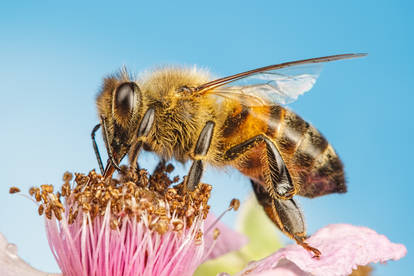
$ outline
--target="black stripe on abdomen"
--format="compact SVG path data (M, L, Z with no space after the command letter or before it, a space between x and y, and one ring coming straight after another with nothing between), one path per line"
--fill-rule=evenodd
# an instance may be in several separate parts
M222 130L222 135L225 139L226 138L230 137L240 130L240 126L245 122L249 115L249 110L246 106L242 106L242 107L239 113L235 110L233 110L232 114L231 112L224 122Z
M296 152L294 153L293 160L296 165L302 168L311 168L313 165L315 160L318 156L324 152L328 145L327 141L319 131L310 125L306 132L304 133L300 143L296 149Z
M288 110L286 110L283 121L281 123L280 129L276 136L277 145L282 152L287 153L293 154L298 145L302 139L304 134L307 130L309 128L309 124L300 117L293 112Z

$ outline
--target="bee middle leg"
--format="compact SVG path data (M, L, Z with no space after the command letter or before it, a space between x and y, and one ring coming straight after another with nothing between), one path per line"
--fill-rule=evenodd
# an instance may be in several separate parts
M202 158L207 155L211 142L213 136L213 132L215 123L211 121L208 121L201 132L198 139L195 147L194 154L195 159L192 164L185 184L185 189L188 191L194 191L198 185L200 181L204 168L203 162Z
M128 152L129 162L130 166L136 169L140 169L137 161L138 157L139 154L143 145L143 141L140 139L142 139L148 135L153 126L155 118L155 111L153 108L149 108L145 113L142 119L138 128L138 131L137 136L138 140L130 149L129 154Z
M265 154L263 157L263 175L266 188L269 194L278 199L288 199L292 198L296 191L289 172L279 151L273 141L264 135L260 134L241 143L231 148L225 152L224 157L227 160L233 160L239 157L247 151L261 143L265 142L266 150Z
M312 252L317 259L322 254L319 250L310 246L309 244L305 242L306 236L306 231L303 213L293 199L281 200L274 198L264 189L260 183L250 180L257 199L264 209L268 217L277 225L280 230L286 234L289 238L293 239L306 250Z

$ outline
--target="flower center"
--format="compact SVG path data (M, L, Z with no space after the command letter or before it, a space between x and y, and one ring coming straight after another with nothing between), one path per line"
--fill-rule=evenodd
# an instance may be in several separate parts
M62 220L62 216L67 216L69 225L76 221L80 213L84 215L88 214L93 222L96 217L104 216L109 207L111 218L110 227L115 230L122 226L123 218L136 219L137 221L146 220L150 229L162 234L168 231L181 231L184 225L189 228L197 217L205 219L209 210L208 200L210 196L211 186L206 184L201 184L192 192L183 191L183 182L172 186L180 180L177 176L170 180L169 174L174 169L171 164L167 166L159 166L151 176L144 170L137 171L124 167L120 174L118 179L105 179L93 170L87 175L75 173L75 179L71 185L73 175L67 172L63 177L64 183L59 191L55 192L52 185L43 185L39 188L33 187L29 192L39 204L38 211L39 215L44 215L50 220L54 216L58 221Z

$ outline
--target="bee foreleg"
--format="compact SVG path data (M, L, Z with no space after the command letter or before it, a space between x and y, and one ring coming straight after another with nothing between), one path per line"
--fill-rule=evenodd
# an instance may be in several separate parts
M307 250L313 252L314 257L319 257L322 253L317 249L312 247L305 242L306 231L303 213L293 199L282 200L273 198L260 183L250 180L257 199L264 209L267 215L278 227L282 231L290 238L296 241L300 245Z
M236 159L250 149L254 147L260 142L264 142L266 146L266 153L263 159L264 166L263 167L265 182L269 192L274 198L285 199L292 198L296 191L285 163L276 146L269 138L261 134L247 140L246 141L227 150L224 156L225 159L230 161Z
M105 144L107 149L109 160L107 161L109 161L104 171L104 175L105 177L108 175L112 175L113 171L114 168L120 171L120 168L116 161L115 162L114 156L112 151L112 147L110 146L108 136L109 138L108 129L106 123L106 118L102 116L101 117L102 124L103 130L103 134ZM112 164L112 169L111 167Z
M101 124L97 124L93 129L91 133L91 136L94 150L97 160L101 173L102 174L104 173L104 169L102 161L100 154L99 149L96 142L95 138L95 134L98 129L100 128Z
M137 136L138 140L131 148L128 154L129 162L130 166L133 167L139 168L137 161L139 153L142 147L143 143L141 139L146 136L147 136L150 131L152 128L154 122L155 116L155 111L153 108L149 108L145 113L143 118L140 123L138 130Z
M128 155L129 163L132 168L139 169L138 161L138 156L140 151L142 147L142 141L139 141L132 145L132 146L129 151Z
M155 173L155 172L159 171L163 171L164 168L165 170L166 163L167 161L163 158L161 158L161 159L156 166L153 172L154 175Z
M202 159L205 155L206 156L210 146L213 135L213 131L214 129L215 123L211 121L208 121L201 132L198 138L195 148L194 152L194 156L195 160L194 160L187 177L185 188L189 191L193 191L198 185L200 181L203 171L204 167Z

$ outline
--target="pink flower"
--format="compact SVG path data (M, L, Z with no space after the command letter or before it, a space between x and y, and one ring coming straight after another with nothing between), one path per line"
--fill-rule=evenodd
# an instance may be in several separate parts
M222 225L216 228L225 233L230 232L235 238L232 243L220 236L213 238L213 230L202 237L202 235L214 219L211 215L205 221L199 216L188 229L184 224L182 232L168 231L162 234L150 230L150 223L144 218L138 222L127 217L123 218L121 229L113 230L110 224L109 206L103 217L97 217L93 223L88 214L84 214L70 226L65 217L58 224L53 220L46 219L47 234L49 242L58 264L65 276L74 275L172 275L191 275L200 264L211 257L215 257L240 248L246 240L241 235L226 228ZM171 224L168 228L172 229L175 225ZM221 246L215 246L217 242Z
M280 275L287 276L323 275L338 276L351 274L353 270L360 266L378 262L384 263L389 260L397 260L403 257L407 252L404 245L391 243L386 237L377 233L369 228L343 224L335 224L323 228L318 231L307 240L311 246L318 248L322 252L322 256L318 259L312 258L311 254L296 244L287 246L279 250L266 258L259 261L250 263L246 268L237 275L244 275L265 276L269 275L276 276Z
M92 171L88 176L76 174L75 185L69 184L72 177L69 173L64 176L65 183L59 192L53 193L52 185L43 185L39 188L31 188L30 193L39 203L39 215L45 215L46 233L53 254L64 276L95 275L116 276L142 275L191 276L200 264L207 260L238 249L247 242L245 237L217 222L214 216L208 213L209 207L207 203L210 194L211 186L202 183L193 193L180 193L181 185L170 188L171 181L163 171L157 174L154 179L148 178L146 174L138 175L127 171L119 180L107 181ZM17 257L17 248L2 238L0 246L0 275L48 275L34 269Z
M17 256L17 246L13 244L8 243L5 237L0 233L0 275L5 276L58 276L58 274L50 274L43 272L39 271L32 267Z
M39 203L39 213L46 216L45 220L48 240L53 253L64 276L115 275L193 275L194 271L205 261L238 249L246 243L246 238L217 221L209 212L207 203L211 189L209 185L202 184L199 188L189 194L180 192L180 185L170 188L171 181L163 174L157 176L155 182L145 176L139 181L131 181L131 175L122 176L120 181L105 182L93 172L86 176L78 174L75 180L77 185L72 187L69 183L71 177L65 175L65 182L60 193L53 193L53 187L43 184L41 189L32 188L30 193ZM322 275L333 276L348 275L359 266L363 266L374 262L382 262L401 259L406 253L406 248L400 244L393 244L385 237L368 228L342 224L323 227L306 241L322 252L322 256L318 259L298 245L289 245L258 261L252 262L235 275L240 276L289 276ZM17 248L9 243L0 234L0 275L10 276L51 275L37 270L28 265L17 256ZM259 236L265 244L253 247L255 251L243 249L226 265L233 266L239 257L238 265L246 262L247 255L251 260L260 248L268 247L271 242L264 237L270 233L265 222L261 222L257 212L244 210L244 229L254 236ZM214 275L205 273L199 268L196 275ZM254 209L258 210L258 204L250 204ZM63 203L59 200L61 195L66 199ZM253 220L256 227L250 228ZM219 275L230 275L224 272Z
M225 234L214 237L214 231L210 231L203 236L199 243L195 244L194 233L196 229L207 229L215 223L214 215L209 215L207 219L189 229L186 234L180 235L173 233L161 235L152 232L143 224L127 222L119 232L111 230L106 217L102 222L102 238L96 237L94 241L90 239L94 234L88 223L77 230L78 234L74 236L62 229L72 226L62 221L59 226L55 221L46 220L48 237L54 255L64 275L192 275L195 269L202 263L210 259L238 249L246 243L246 237L230 229L220 222L215 224L214 228ZM0 276L57 276L61 274L49 274L35 269L18 257L16 245L8 243L0 232ZM127 255L125 251L134 247L137 252ZM103 245L91 249L92 241L96 244L100 241ZM82 249L86 253L85 260L82 260ZM144 254L148 249L152 250L151 254ZM131 229L135 231L136 236L132 236ZM224 236L233 236L230 240ZM72 242L78 245L70 247ZM106 240L108 242L106 251L105 244ZM129 271L123 271L126 267ZM125 252L121 252L123 247Z

